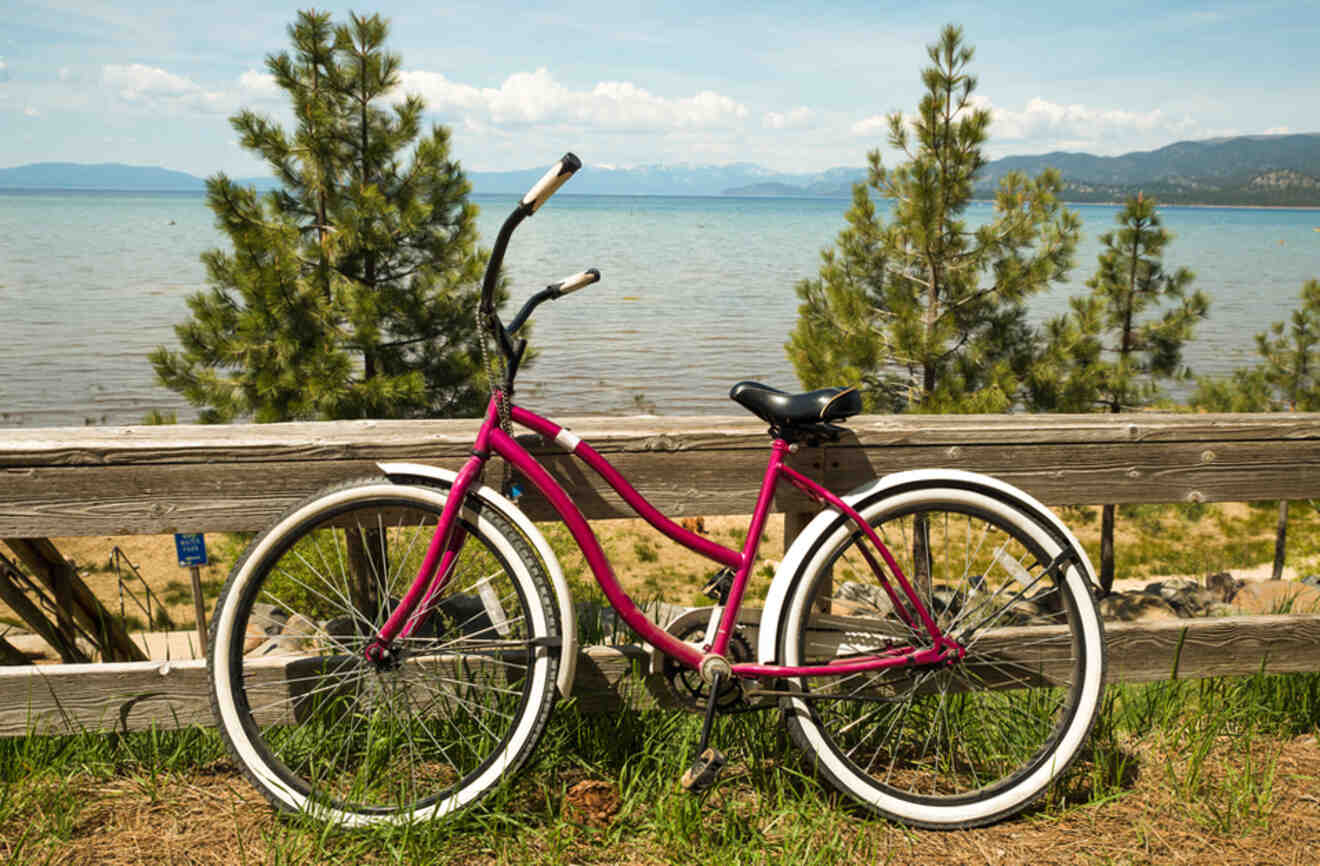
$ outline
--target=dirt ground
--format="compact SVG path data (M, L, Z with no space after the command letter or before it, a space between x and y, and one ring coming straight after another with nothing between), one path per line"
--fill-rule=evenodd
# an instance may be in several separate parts
M1227 826L1211 812L1182 802L1159 770L1165 755L1153 748L1141 758L1141 769L1125 793L1102 804L1027 814L992 827L954 832L912 831L867 817L827 816L823 822L856 846L853 850L875 852L874 862L926 862L956 864L1063 864L1086 863L1179 864L1315 864L1320 836L1320 751L1313 736L1269 745L1277 750L1273 791L1267 810ZM289 862L339 861L335 834L314 841L322 852L297 850L311 840L288 832L266 803L228 766L218 765L182 775L155 779L75 780L79 804L66 840L58 844L58 862L70 864L215 864ZM518 841L457 837L453 848L436 854L439 861L472 864L503 862L513 855L521 862L626 863L680 862L679 852L665 850L647 830L647 805L605 810L602 820L557 821L556 814L578 815L571 800L584 787L609 789L611 781L568 787L568 797L548 814L530 815ZM778 862L775 853L780 833L770 808L755 819L741 851L751 861ZM757 797L747 786L720 786L711 796L710 805L717 807L725 797ZM610 825L622 821L628 832L610 834ZM540 837L553 837L553 854L541 845ZM380 861L390 860L389 852L380 850ZM368 853L362 862L378 862ZM1216 784L1213 772L1205 784Z

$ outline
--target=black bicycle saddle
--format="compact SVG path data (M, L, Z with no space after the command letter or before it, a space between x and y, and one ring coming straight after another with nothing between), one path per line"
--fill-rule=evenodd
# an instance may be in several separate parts
M733 385L729 397L776 428L803 426L843 420L862 411L861 397L855 386L843 388L825 388L797 394L791 394L757 382L743 381Z

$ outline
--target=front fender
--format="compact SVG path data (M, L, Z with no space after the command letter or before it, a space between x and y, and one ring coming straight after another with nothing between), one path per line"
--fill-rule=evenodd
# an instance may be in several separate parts
M1047 507L1025 492L996 478L978 473L949 469L925 469L897 472L864 484L841 498L850 506L860 510L863 504L913 484L943 483L948 485L973 488L987 494L1010 500L1019 508L1030 513L1069 542L1080 556L1087 580L1094 584L1095 572L1082 546L1063 522ZM777 662L779 624L794 576L825 534L836 525L842 513L832 508L825 508L800 533L787 551L776 573L766 598L758 644L758 658L764 665Z
M559 608L563 632L563 641L557 685L562 696L567 697L571 695L578 653L576 611L571 592L558 560L551 547L536 527L517 506L488 486L472 486L468 492L499 513L522 533L540 558L552 583ZM441 486L451 487L458 473L436 467L410 463L378 463L378 468L392 481L398 482L409 477L419 477L434 481Z

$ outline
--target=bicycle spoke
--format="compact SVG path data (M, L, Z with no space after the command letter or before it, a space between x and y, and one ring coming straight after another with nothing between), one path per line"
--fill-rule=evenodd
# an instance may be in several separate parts
M803 679L803 688L821 699L805 699L809 714L790 717L790 731L816 730L805 743L829 769L831 782L872 804L872 791L889 792L892 802L921 804L918 822L944 826L933 817L944 804L979 802L1018 785L1036 765L1054 758L1063 731L1075 721L1070 711L1077 694L1078 603L1067 588L1062 573L1070 559L1042 552L1039 535L995 514L964 506L959 491L947 501L928 506L920 501L874 520L872 528L910 578L912 589L943 633L960 641L967 656L938 665L896 667ZM873 614L864 607L883 589L878 576L860 562L864 534L854 531L814 568L838 571L845 562L852 580L869 580L869 587L848 595L843 616L885 621L886 625L818 625L809 614L798 613L799 636L787 646L791 663L820 665L893 647L896 636L907 632L899 609L876 602ZM792 597L795 611L808 611L808 591ZM820 740L830 743L837 758L821 752ZM930 646L924 634L914 647ZM1090 724L1090 709L1080 724ZM985 641L997 633L1003 641Z

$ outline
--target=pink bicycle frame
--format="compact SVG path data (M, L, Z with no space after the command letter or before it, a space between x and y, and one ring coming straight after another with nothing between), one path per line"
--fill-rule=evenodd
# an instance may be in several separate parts
M963 657L964 649L941 632L896 562L865 519L839 497L784 463L792 445L781 439L775 439L743 548L738 552L689 531L661 514L598 452L559 425L517 406L511 406L511 421L563 446L603 478L639 516L671 540L735 572L732 585L712 644L700 649L677 639L649 619L621 587L590 525L567 493L528 451L499 427L498 394L491 399L470 458L456 478L417 576L366 652L368 659L381 659L396 638L408 635L417 622L413 612L428 609L430 600L443 590L466 534L456 519L459 505L493 453L505 459L547 499L569 529L608 600L620 617L643 639L668 656L696 670L709 655L724 656L727 651L777 484L783 479L820 504L840 511L860 529L883 560L883 569L866 546L858 545L891 600L895 611L915 633L925 630L930 646L888 649L881 654L843 659L823 665L801 666L749 663L731 665L735 677L766 678L848 674L906 665L929 665ZM885 576L886 568L898 584L911 613Z

